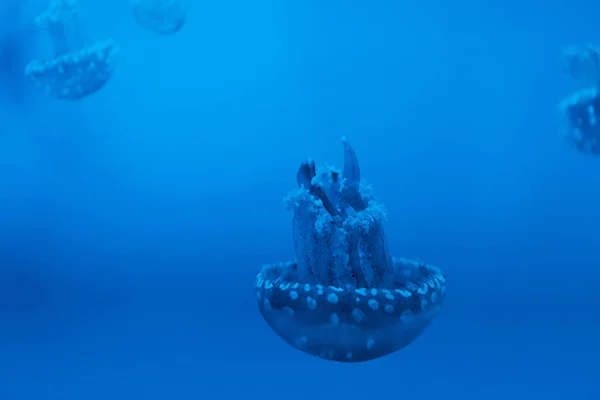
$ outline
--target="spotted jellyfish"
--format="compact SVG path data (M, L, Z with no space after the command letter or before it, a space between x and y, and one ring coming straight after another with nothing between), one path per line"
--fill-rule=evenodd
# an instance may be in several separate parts
M260 312L270 327L290 345L306 353L323 359L344 362L361 362L376 359L398 351L413 342L426 328L438 313L445 299L446 278L439 268L419 261L391 257L383 226L387 211L375 198L370 188L361 182L361 173L356 152L344 138L344 166L343 173L328 165L317 170L315 162L309 159L301 164L296 177L298 188L286 197L285 201L294 214L292 228L295 253L295 261L264 265L257 274L255 287Z
M46 32L50 38L53 50L53 55L50 59L42 60L33 60L25 67L25 74L35 85L54 97L63 100L79 100L96 92L105 86L113 75L115 60L118 53L118 47L114 41L110 39L85 44L85 39L80 25L78 5L77 0L51 0L47 9L35 19L36 25Z

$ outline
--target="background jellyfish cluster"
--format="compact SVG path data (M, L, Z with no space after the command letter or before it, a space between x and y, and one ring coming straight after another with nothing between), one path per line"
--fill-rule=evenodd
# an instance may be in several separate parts
M42 60L38 59L32 61L26 66L25 74L34 85L55 98L65 100L77 100L95 93L109 81L113 74L119 49L118 45L111 39L93 40L85 35L79 13L78 0L51 0L46 10L36 18L35 22L39 29L45 32L51 40L53 51L51 58ZM144 29L163 35L171 35L180 30L184 23L186 14L181 0L131 0L131 7L136 23Z

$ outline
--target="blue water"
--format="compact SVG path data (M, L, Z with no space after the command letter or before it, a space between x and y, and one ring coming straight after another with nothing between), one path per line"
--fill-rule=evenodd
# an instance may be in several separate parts
M0 400L197 399L364 399L368 398L600 400L600 159L579 154L564 144L557 104L574 86L561 71L560 47L599 40L598 7L566 1L442 1L306 2L256 1L191 2L185 27L173 36L160 36L136 27L127 1L80 1L88 39L114 38L122 47L114 77L102 90L78 102L57 101L32 88L21 74L27 61L48 49L48 42L30 23L45 4L40 0L4 0L0 7L0 216ZM281 199L295 185L296 168L306 157L342 165L341 136L347 136L360 156L363 177L390 211L386 229L394 255L422 259L441 267L447 275L448 297L441 314L416 342L396 354L363 364L339 364L314 358L289 347L265 324L256 307L254 280L259 265L293 259L291 217Z

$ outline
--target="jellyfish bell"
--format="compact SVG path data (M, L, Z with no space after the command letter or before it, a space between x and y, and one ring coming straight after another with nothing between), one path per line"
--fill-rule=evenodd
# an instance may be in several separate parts
M346 362L358 362L371 360L396 352L413 342L425 329L436 315L444 299L445 277L437 268L402 259L393 261L398 275L409 274L413 279L399 280L387 288L351 287L303 283L297 277L297 264L291 262L263 267L257 278L257 293L260 312L272 329L290 345L312 355L331 360Z
M63 55L48 61L34 60L27 65L25 73L33 82L36 86L41 88L49 94L59 99L68 100L78 100L96 92L106 85L112 75L114 67L114 58L117 53L117 47L114 41L106 40L72 53Z
M78 100L96 92L106 85L112 76L114 71L115 60L119 50L117 44L111 39L93 42L89 45L84 45L84 37L79 25L78 5L76 0L52 0L47 10L36 18L36 24L50 36L53 49L53 56L49 59L41 60L33 60L25 67L25 74L33 83L37 87L43 90L53 97L64 100Z
M183 0L131 0L131 6L136 23L141 27L145 29L161 35L171 35L179 31L185 23L186 17L186 9Z
M413 342L425 329L438 313L445 299L445 275L435 266L390 255L382 225L386 215L383 206L375 200L369 188L360 183L360 170L355 152L344 139L344 169L342 173L331 167L325 167L319 172L312 160L304 162L297 173L298 189L286 198L287 206L294 211L293 232L296 261L262 266L257 275L256 288L259 310L270 327L290 345L309 354L325 359L343 362L358 362L372 360L398 351Z

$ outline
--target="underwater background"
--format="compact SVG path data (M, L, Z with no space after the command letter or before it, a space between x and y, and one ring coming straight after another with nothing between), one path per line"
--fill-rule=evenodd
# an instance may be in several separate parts
M563 1L445 1L303 2L259 1L189 2L185 26L175 35L157 35L136 25L127 0L80 1L85 39L113 38L121 47L113 78L100 91L79 101L59 101L33 88L22 73L28 61L48 52L48 40L31 22L48 4L40 0L2 0L0 16L0 400L260 398L265 399L343 398L498 399L600 399L600 206L600 159L575 153L563 140L564 125L556 105L575 87L561 69L560 47L598 40L597 6ZM342 165L341 136L347 136L361 158L362 175L389 210L386 232L393 255L425 260L440 267L447 276L447 299L437 319L415 342L395 354L366 363L348 364L325 361L302 353L283 342L260 317L253 289L256 271L263 264L294 259L291 218L281 199L295 186L296 167L306 158Z

